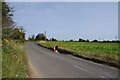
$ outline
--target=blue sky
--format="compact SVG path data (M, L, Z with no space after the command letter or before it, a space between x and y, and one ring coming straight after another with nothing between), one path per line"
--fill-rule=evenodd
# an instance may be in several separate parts
M114 37L118 35L118 3L116 2L25 2L13 2L9 4L15 9L13 20L14 18L14 20L17 24L22 26L25 28L26 32L26 38L27 38L32 35L35 35L39 33L44 33L45 30L47 33L47 38L51 38L53 37L60 40L67 40L72 39L77 40L80 38L93 40L94 39L99 39L99 36L101 40L112 40L116 38Z

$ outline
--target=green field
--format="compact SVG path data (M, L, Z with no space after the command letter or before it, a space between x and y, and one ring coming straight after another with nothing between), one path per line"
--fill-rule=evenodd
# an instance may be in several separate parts
M56 45L60 46L59 47L59 49L66 50L66 51L70 51L72 54L77 55L83 56L85 57L97 59L111 63L114 63L118 65L119 64L118 61L118 57L120 54L118 50L118 43L103 43L87 42L56 42L52 41L42 42L41 41L37 43L48 48L52 48Z
M3 41L2 52L2 78L27 78L28 74L28 62L26 58L26 55L23 48L24 44L23 42L19 42L15 43L17 42L10 40L12 41L8 40L4 40L6 41Z

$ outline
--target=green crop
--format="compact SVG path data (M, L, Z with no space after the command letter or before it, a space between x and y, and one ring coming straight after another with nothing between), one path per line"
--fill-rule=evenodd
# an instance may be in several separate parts
M95 42L97 43L93 42L64 42L52 41L49 41L45 42L38 42L39 44L47 47L51 47L51 48L55 46L56 45L60 46L59 47L59 49L63 49L73 52L73 54L75 54L85 56L91 58L95 58L107 61L108 62L112 62L118 64L118 57L120 54L118 50L118 45L119 47L118 43L105 43Z

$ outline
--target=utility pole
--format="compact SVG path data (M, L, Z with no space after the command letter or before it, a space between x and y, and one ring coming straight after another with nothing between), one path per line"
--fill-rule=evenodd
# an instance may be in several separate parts
M115 36L115 40L117 41L117 36Z
M99 40L100 42L100 38L99 36Z
M45 36L45 42L46 40L46 31L44 32Z

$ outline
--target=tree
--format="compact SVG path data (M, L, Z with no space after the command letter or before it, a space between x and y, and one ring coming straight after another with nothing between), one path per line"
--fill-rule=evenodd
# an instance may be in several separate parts
M87 39L86 42L89 42L89 39Z
M29 37L28 40L33 41L35 40L35 35L32 35L32 37Z
M53 41L57 41L58 40L54 38L50 39Z
M10 7L6 2L2 2L2 39L11 39L15 40L13 39L25 40L25 33L24 29L20 26L17 26L13 20L12 18L14 10L12 10L14 9ZM1 7L0 10L1 12Z
M79 38L79 42L85 42L87 41L81 38Z
M37 35L35 39L36 40L47 40L46 36L44 35L46 34L41 33L37 34Z
M10 38L14 40L25 40L25 34L22 30L18 28L15 28L11 30L13 31L9 34L11 34Z
M13 13L13 8L9 7L9 6L6 2L2 2L2 38L7 39L5 38L10 38L11 34L9 33L11 33L13 28L14 28L15 25L13 19L12 18L13 14L12 11Z
M73 42L73 39L68 40L71 42Z
M34 41L35 37L35 34L34 36L33 34L31 39Z
M98 42L98 40L94 39L96 40L91 41L94 42Z
M79 37L79 42L82 42L84 40L80 38Z

